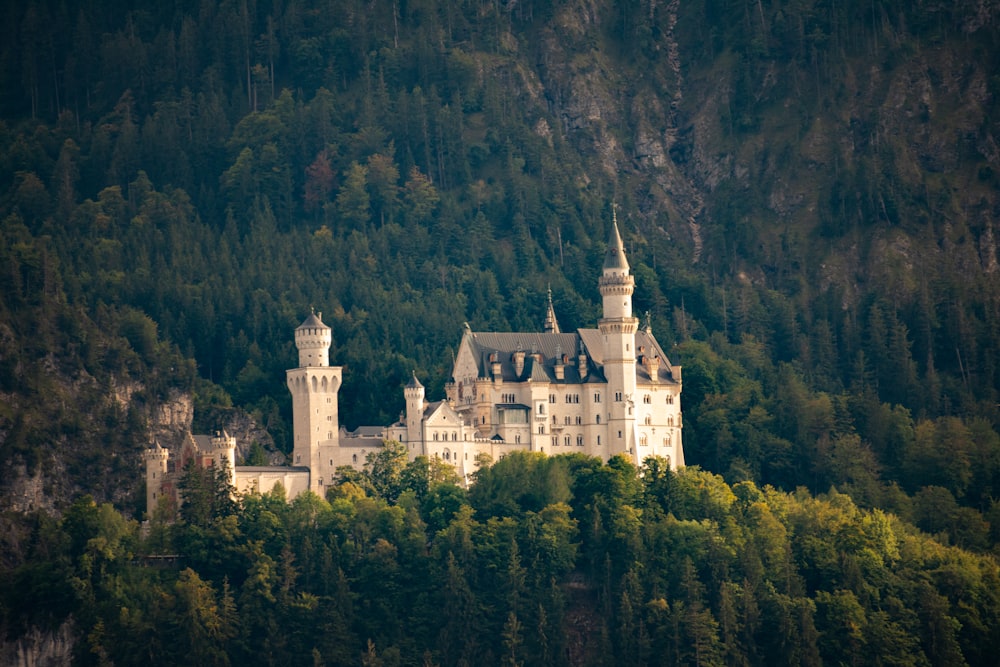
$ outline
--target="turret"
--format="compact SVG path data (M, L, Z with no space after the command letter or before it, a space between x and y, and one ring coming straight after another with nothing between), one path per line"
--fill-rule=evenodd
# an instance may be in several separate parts
M422 426L425 397L425 388L419 381L414 373L404 388L404 395L406 403L406 415L407 439L412 456L424 454L422 439ZM421 451L413 451L413 444L421 442Z
M295 341L299 354L299 367L329 366L329 351L332 341L332 330L322 322L321 313L312 312L295 331Z
M322 322L321 314L312 312L295 331L295 342L299 352L299 367L286 371L287 386L292 395L293 427L293 465L310 468L310 490L320 495L325 493L320 480L329 480L333 476L339 439L338 393L342 382L342 367L329 365L329 351L332 340L332 330Z
M169 451L161 446L156 442L153 447L145 450L144 457L146 468L147 508L147 514L151 516L162 494L162 485L168 470Z
M636 388L636 364L635 335L638 328L638 319L632 316L632 296L634 289L634 277L630 275L630 268L625 255L622 241L615 218L598 287L603 299L603 316L598 323L604 346L604 370L611 401L609 421L609 455L626 454L635 459L638 454L635 445L635 419L633 402Z
M235 464L236 438L229 435L225 430L218 432L211 438L212 454L216 466L220 469L224 467L227 469L230 477L230 485L235 487Z

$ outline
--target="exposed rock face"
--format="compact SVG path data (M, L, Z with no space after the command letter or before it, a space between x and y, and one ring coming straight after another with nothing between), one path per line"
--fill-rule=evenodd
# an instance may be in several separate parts
M193 399L190 394L175 391L171 391L166 401L153 407L150 411L149 420L149 447L158 442L163 447L170 449L178 448L185 435L191 432L194 415Z
M73 651L76 641L73 621L71 617L53 631L44 631L34 627L15 641L0 643L0 663L13 667L58 667L72 663Z

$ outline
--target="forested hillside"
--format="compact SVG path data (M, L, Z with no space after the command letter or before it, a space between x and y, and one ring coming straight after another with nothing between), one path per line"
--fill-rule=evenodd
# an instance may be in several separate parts
M59 523L43 514L18 530L26 563L0 582L0 619L14 635L25 627L53 628L80 638L70 649L47 654L79 664L151 665L470 665L609 666L626 665L993 665L1000 624L1000 583L996 559L945 546L880 510L862 510L843 493L813 498L804 489L790 495L746 481L730 486L718 476L689 467L674 475L663 460L649 459L640 479L634 466L617 457L605 465L595 458L518 452L488 468L467 494L425 458L406 464L406 449L400 446L370 460L367 471L329 491L329 502L307 492L288 504L282 493L251 497L235 508L221 488L190 473L182 522L168 525L155 516L146 537L140 537L136 522L87 496L72 503ZM184 553L179 563L149 554Z
M599 314L596 283L614 205L636 279L635 305L683 372L686 462L723 476L727 484L847 494L859 508L883 508L949 544L988 553L1000 542L1000 292L996 222L1000 208L1000 17L994 4L976 1L594 0L487 2L255 0L67 3L31 0L3 3L0 27L0 508L63 511L85 492L131 518L143 515L140 453L159 429L187 424L192 404L196 430L212 430L241 410L251 414L281 453L290 450L290 406L283 373L295 360L292 330L314 306L333 328L332 362L345 366L340 418L348 426L390 423L403 407L401 386L415 369L432 398L441 397L464 321L479 330L539 330L550 284L561 327L593 326ZM26 553L8 530L4 559ZM812 584L832 595L845 586Z

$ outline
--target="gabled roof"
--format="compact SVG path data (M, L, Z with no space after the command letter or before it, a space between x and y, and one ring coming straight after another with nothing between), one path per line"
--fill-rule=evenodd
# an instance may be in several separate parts
M515 333L467 332L466 338L477 367L478 377L493 378L491 358L495 355L496 360L500 363L501 376L504 381L514 382L530 380L540 382L555 382L577 384L586 381L603 381L603 377L593 365L589 363L585 376L580 376L577 357L583 349L579 333ZM554 369L556 358L566 356L563 380L556 380ZM524 367L519 375L513 357L517 352L524 352Z
M520 382L529 381L562 384L602 383L607 381L603 373L604 359L603 341L599 329L578 329L576 333L566 334L467 332L466 340L477 367L478 377L493 379L492 357L500 363L500 375L504 382ZM646 355L661 357L656 383L672 383L671 365L668 358L650 331L638 330L635 336L636 350L644 349ZM645 365L636 363L637 382L647 383L652 381ZM581 376L577 356L582 352L587 354L588 361L585 373ZM524 352L524 364L521 374L517 373L514 356L518 352ZM555 369L556 359L564 357L562 381L556 378Z

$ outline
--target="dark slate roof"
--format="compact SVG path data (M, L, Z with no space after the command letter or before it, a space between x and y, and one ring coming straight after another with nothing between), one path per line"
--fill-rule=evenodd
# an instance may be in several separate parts
M236 472L260 472L264 473L268 472L275 473L287 473L292 472L303 473L309 473L309 468L304 466L236 466Z
M320 328L329 329L329 327L322 322L321 317L314 312L311 312L309 316L296 329L311 328Z
M629 265L625 257L622 240L616 223L615 221L608 243L603 268L606 270L610 269L615 270L628 270Z
M419 381L416 376L414 372L410 379L405 386L405 388L423 388L423 385Z
M578 333L511 333L475 332L470 334L473 353L476 357L479 377L492 378L491 355L495 354L501 365L501 374L504 381L524 381L529 379L542 382L556 382L554 369L556 354L567 355L564 383L579 383L594 374L595 370L592 366L588 368L587 376L582 379L578 371L577 356L581 350L581 339ZM524 367L520 375L515 372L514 353L522 350L525 356ZM593 381L603 381L599 373Z
M476 358L479 377L492 378L491 355L495 355L501 366L501 378L506 382L532 381L571 384L607 382L603 373L604 353L600 331L596 329L579 329L576 333L566 334L472 332L470 336L472 351ZM653 335L644 330L636 332L635 342L637 353L643 347L646 355L661 357L657 380L660 384L673 382L668 358ZM557 354L566 355L563 380L557 380L555 374L555 363ZM524 367L520 376L515 372L514 353L521 350L525 353ZM637 380L640 384L652 382L643 364L636 363ZM589 358L585 374L581 377L577 359L581 351L586 352Z

